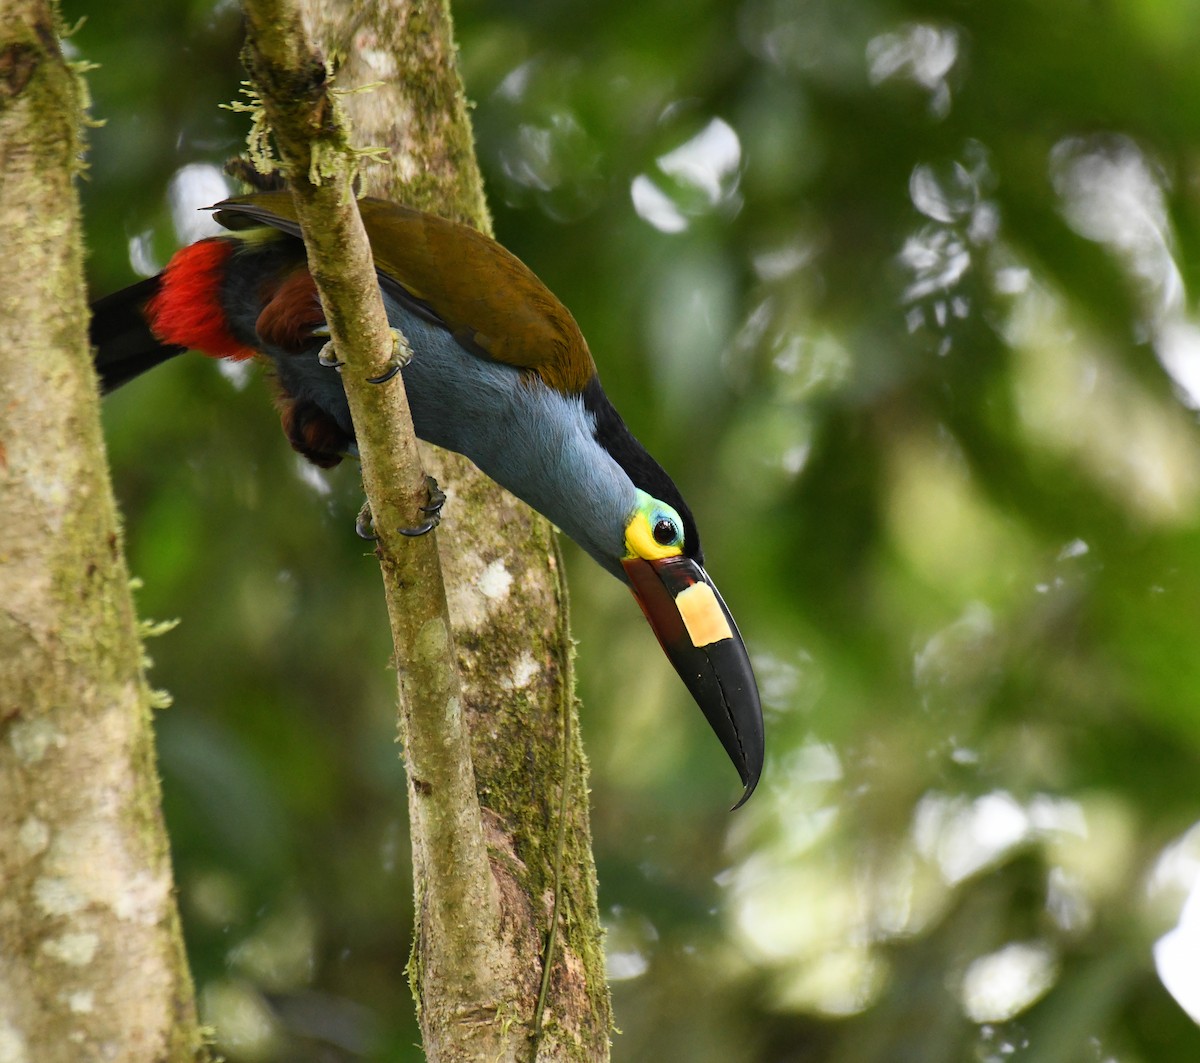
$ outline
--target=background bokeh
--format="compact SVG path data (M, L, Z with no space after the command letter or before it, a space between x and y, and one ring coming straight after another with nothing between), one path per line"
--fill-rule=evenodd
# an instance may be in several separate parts
M904 0L468 1L455 6L462 60L498 235L574 309L618 409L679 482L703 529L710 569L739 620L761 678L769 720L767 775L750 805L729 816L735 776L621 586L568 546L600 882L617 1018L616 1060L875 1063L1010 1060L1169 1063L1199 1059L1200 915L1200 274L1200 4L1195 0L908 2ZM143 615L182 623L150 644L155 680L176 698L157 718L161 768L190 954L204 1010L231 1061L416 1061L418 1036L404 976L412 915L403 781L394 741L394 682L376 565L350 530L361 497L353 467L314 473L285 446L261 379L190 357L163 368L105 403L111 455ZM74 55L98 63L85 205L91 288L100 295L155 269L204 222L191 208L224 194L214 167L240 147L245 117L219 108L238 93L239 14L229 0L64 0Z

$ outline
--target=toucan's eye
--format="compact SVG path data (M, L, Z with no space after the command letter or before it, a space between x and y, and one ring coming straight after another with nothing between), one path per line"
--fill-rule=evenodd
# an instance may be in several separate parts
M648 561L657 561L680 555L683 550L683 522L678 513L669 505L638 489L636 505L627 519L625 527L625 558L630 559L640 559Z

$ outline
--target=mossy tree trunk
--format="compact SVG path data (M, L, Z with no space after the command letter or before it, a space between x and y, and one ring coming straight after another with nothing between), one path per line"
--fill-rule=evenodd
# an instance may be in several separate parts
M152 741L151 702L106 463L87 337L77 198L71 181L79 169L82 81L59 52L57 11L45 0L6 0L0 7L0 240L10 263L0 300L0 638L0 1059L8 1063L83 1063L105 1060L153 1063L205 1060L179 928Z

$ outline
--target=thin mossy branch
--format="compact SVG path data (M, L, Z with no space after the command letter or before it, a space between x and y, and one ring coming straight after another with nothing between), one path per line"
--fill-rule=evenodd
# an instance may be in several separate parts
M248 30L244 61L264 107L295 200L312 272L339 358L361 458L364 483L376 527L400 680L402 730L414 815L424 821L425 859L440 866L425 868L424 919L434 924L438 940L447 942L446 972L460 972L455 988L458 1007L468 1013L493 1006L507 967L507 951L501 948L500 905L489 865L461 701L452 632L434 534L409 540L395 531L410 526L428 497L401 375L380 386L368 382L393 356L393 338L382 305L367 238L351 191L358 155L350 147L323 58L308 42L295 5L285 0L245 0Z
M451 598L461 699L445 694L443 719L416 719L416 707L401 699L402 723L410 780L410 818L418 925L410 972L427 1058L435 1063L487 1059L499 1063L607 1060L611 1022L588 819L586 764L579 738L564 574L556 540L548 523L457 456L425 447L421 454L450 489L455 534L437 543ZM350 9L342 0L298 0L323 55L338 55L338 90L330 89L327 64L310 46L265 44L263 21L270 13L281 17L272 32L295 32L291 6L273 0L254 25L246 64L264 100L279 85L296 123L268 114L289 175L350 184L351 164L376 150L349 147L339 125L343 105L367 144L387 147L387 164L370 166L361 183L373 193L490 230L446 0L364 0ZM449 683L456 674L423 651L449 649L450 626L423 620L404 597L421 589L420 548L432 545L432 535L422 544L384 545L381 556L403 684ZM377 438L359 410L390 389L363 384L367 370L351 370L346 383L364 460L364 478L380 530L412 524L412 496L388 513L384 485L373 481L373 460L394 461L400 440L390 428ZM447 741L458 750L465 720L471 750L456 784L475 788L479 802L433 800L447 784L424 769L427 758L444 758ZM306 132L334 149L291 153L287 137ZM388 347L375 348L375 361L357 362L334 326L338 355L355 364L379 365ZM487 848L481 859L476 839L481 825ZM281 56L295 65L276 70Z

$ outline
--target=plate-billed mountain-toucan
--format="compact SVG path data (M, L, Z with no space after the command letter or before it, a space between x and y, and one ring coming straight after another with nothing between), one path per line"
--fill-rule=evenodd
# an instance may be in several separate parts
M415 354L402 373L417 435L466 456L489 476L549 518L606 569L629 584L668 656L707 718L742 778L745 801L758 782L765 753L760 700L747 652L730 613L706 573L695 521L673 482L633 436L601 388L592 357L573 317L526 266L497 243L468 227L382 200L362 199L360 204L389 321L403 332ZM321 353L326 340L324 316L308 269L290 192L275 190L227 200L213 208L229 234L201 240L178 251L162 273L95 302L91 335L105 392L189 348L220 358L264 357L273 366L284 430L294 449L319 466L332 466L354 450L353 428L340 376Z

